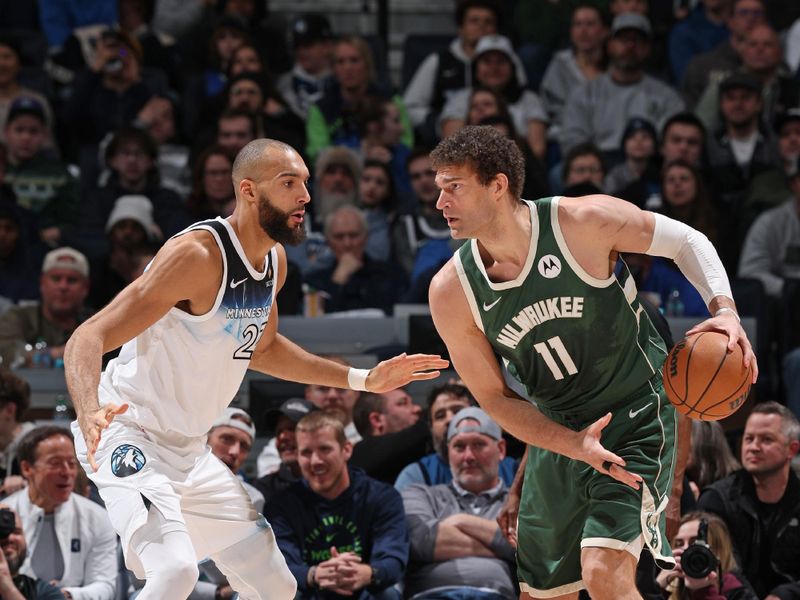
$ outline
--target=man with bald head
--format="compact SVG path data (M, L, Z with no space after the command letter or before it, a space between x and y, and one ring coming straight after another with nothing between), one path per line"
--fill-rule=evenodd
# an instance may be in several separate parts
M79 417L72 425L78 459L99 490L124 549L127 566L146 581L139 600L188 597L198 576L197 561L210 557L242 599L293 598L297 585L277 547L271 528L256 511L236 475L206 446L206 434L238 392L248 367L284 380L379 392L394 389L411 381L434 378L449 363L431 355L397 356L369 370L354 369L308 353L278 333L276 296L285 281L287 263L283 245L302 241L309 171L296 150L275 140L259 139L246 144L232 165L236 204L232 216L196 223L166 242L144 275L127 287L109 305L75 331L65 351L66 378ZM119 355L101 372L102 354L123 345Z

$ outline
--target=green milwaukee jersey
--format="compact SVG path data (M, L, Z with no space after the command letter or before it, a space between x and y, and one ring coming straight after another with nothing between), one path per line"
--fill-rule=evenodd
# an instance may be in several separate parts
M607 279L594 278L582 269L568 249L558 223L558 196L525 203L530 207L532 231L528 257L519 276L515 280L495 283L488 279L475 239L463 245L454 256L455 265L477 326L483 331L493 348L504 360L511 374L525 386L529 395L545 413L559 421L574 421L571 417L595 418L643 389L660 369L666 355L664 344L636 297L636 285L625 264L620 260L616 271Z

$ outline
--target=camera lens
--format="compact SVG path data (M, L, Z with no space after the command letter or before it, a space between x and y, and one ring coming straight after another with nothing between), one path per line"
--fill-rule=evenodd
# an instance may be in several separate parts
M700 579L707 576L716 569L718 561L716 557L707 545L696 542L688 547L681 557L681 567L684 573L688 576L696 579Z

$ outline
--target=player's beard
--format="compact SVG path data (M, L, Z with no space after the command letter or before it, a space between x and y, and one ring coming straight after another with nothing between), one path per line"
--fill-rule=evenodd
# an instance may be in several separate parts
M259 196L259 203L258 207L259 215L259 223L264 232L273 240L283 245L298 245L306 238L306 232L302 223L296 226L292 226L288 223L292 213L283 211L272 204L266 194Z

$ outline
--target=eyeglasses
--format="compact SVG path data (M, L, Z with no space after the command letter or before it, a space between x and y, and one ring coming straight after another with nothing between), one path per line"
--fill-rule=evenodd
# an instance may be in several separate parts
M741 8L743 9L738 9L734 11L735 16L748 17L762 17L764 14L764 10L760 9L749 9Z

